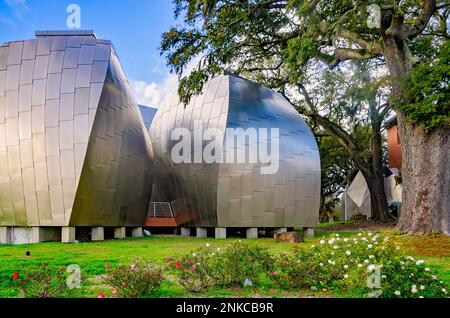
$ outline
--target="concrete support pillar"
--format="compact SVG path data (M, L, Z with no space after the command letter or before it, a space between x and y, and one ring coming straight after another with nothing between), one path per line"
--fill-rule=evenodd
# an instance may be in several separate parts
M30 243L38 243L42 241L41 238L41 228L39 227L32 227L31 230L31 239Z
M182 227L181 228L181 236L186 237L190 237L190 228Z
M137 227L132 229L132 237L136 238L139 237L143 237L143 228L141 227Z
M248 228L246 231L246 238L249 239L254 239L258 238L258 228Z
M74 227L62 227L61 230L61 242L64 243L71 243L75 242L76 238L75 239L76 232L76 228Z
M122 239L126 238L126 227L118 227L114 229L114 238L117 239Z
M104 228L102 227L93 227L91 231L91 240L94 241L104 241Z
M11 228L7 227L0 227L0 244L11 244Z
M275 231L277 233L284 233L288 232L288 229L286 228L280 228Z
M307 238L313 238L315 236L314 232L314 228L305 228L303 229L304 237Z
M226 228L215 228L215 238L218 239L226 239L227 235L226 230Z
M207 230L208 229L204 228L197 227L196 230L196 237L199 238L206 238L207 236Z

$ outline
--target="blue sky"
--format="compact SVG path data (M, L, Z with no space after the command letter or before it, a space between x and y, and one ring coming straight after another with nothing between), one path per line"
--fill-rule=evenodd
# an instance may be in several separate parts
M169 74L163 58L159 54L159 46L161 34L176 23L173 18L173 5L171 0L0 0L0 43L13 40L33 38L35 30L67 30L66 22L68 15L65 10L69 4L78 4L81 9L81 29L94 29L99 38L111 40L114 44L128 78L139 102L156 106L167 92L176 88L177 81L175 76Z

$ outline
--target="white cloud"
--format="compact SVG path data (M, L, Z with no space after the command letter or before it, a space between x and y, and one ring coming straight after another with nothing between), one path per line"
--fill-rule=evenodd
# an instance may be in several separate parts
M139 104L153 107L158 108L166 96L171 93L177 91L179 82L177 76L172 74L167 74L161 82L148 82L140 80L130 80L131 88ZM200 60L200 58L194 58L189 64L185 70L184 75L188 75L193 69L197 67Z
M170 93L177 90L178 86L178 77L172 74L170 74L165 77L163 81L159 83L153 82L148 83L148 82L136 80L130 80L131 89L133 91L137 101L139 104L153 107L158 108L165 97Z

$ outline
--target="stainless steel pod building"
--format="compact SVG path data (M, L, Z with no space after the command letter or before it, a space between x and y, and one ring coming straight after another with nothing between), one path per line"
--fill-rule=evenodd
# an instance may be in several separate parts
M36 32L36 39L5 43L0 48L0 227L8 227L143 226L151 194L151 144L137 105L111 42L97 39L93 32L81 31Z
M237 227L255 228L260 227L314 227L318 222L320 198L320 159L317 144L311 132L301 117L291 104L277 92L236 76L225 75L213 79L206 84L201 94L192 98L188 105L179 102L176 94L167 97L159 109L150 128L150 135L153 145L155 173L155 181L152 201L170 202L178 224L193 227L214 227L218 228ZM237 157L243 152L247 159L243 162L238 160L198 161L194 158L209 146L200 130L205 131L209 128L217 128L216 142L223 145L223 159L232 149ZM256 149L269 144L273 152L279 149L278 169L270 173L262 173L261 169L265 161L250 161L250 153ZM181 162L173 159L176 145L187 136L177 139L180 130L175 128L183 128L193 137L188 148L179 152L186 160ZM227 143L232 139L237 140L231 128L242 128L241 132L256 131L256 140L248 135L244 141ZM278 129L278 136L269 135L268 130Z

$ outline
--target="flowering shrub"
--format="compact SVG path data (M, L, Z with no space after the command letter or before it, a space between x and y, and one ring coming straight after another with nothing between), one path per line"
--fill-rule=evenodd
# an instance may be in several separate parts
M33 269L25 273L13 272L12 277L13 285L21 297L36 298L57 298L65 296L71 291L67 286L67 275L63 268L53 269L48 266L48 264L41 264L39 268Z
M321 289L325 291L330 289L339 290L351 289L375 297L443 297L448 293L442 282L437 279L425 265L423 260L416 261L412 257L403 255L399 248L390 242L389 238L379 234L365 233L359 233L357 237L349 238L340 238L337 233L327 240L324 239L310 249L301 249L297 246L293 253L283 255L277 259L277 272L274 278L281 286L289 288L302 288Z
M160 267L155 267L152 263L139 260L138 260L132 265L120 265L114 268L110 268L108 264L106 266L107 273L105 279L105 283L112 287L112 295L117 297L130 298L136 298L150 295L159 289L163 278L162 271Z
M184 256L178 260L170 262L170 266L175 269L181 285L191 291L199 291L211 286L216 285L225 287L238 286L244 286L244 282L249 282L253 284L257 284L266 276L272 272L274 263L273 259L267 250L238 241L228 244L222 248L212 248L208 243L206 247L201 248L190 254Z

